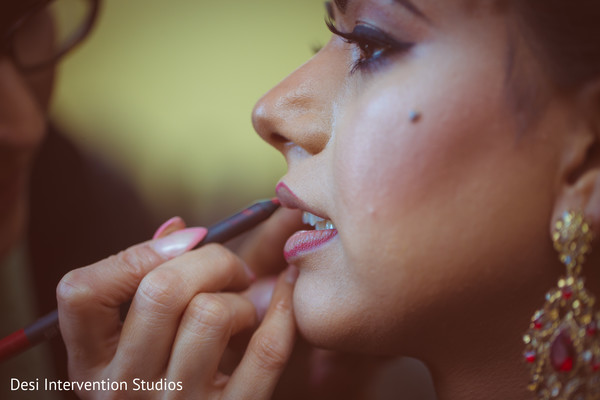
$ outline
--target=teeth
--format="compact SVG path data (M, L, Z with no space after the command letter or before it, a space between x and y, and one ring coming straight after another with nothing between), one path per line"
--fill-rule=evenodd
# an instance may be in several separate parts
M330 220L326 220L322 218L307 212L303 212L302 219L303 223L313 226L318 230L335 229L334 224Z
M303 223L308 224L314 226L319 222L321 221L325 221L323 218L319 217L307 212L304 212L302 217Z
M325 226L327 225L327 221L321 220L322 221L318 221L315 225L316 230L321 230L326 229Z

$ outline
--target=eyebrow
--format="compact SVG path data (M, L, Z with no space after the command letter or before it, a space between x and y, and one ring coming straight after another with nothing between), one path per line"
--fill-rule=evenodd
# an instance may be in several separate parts
M428 18L423 14L421 10L414 5L410 0L393 0L393 2L398 4L404 7L409 11L418 17L428 22L430 22ZM346 12L347 7L350 0L334 0L334 2L342 14Z

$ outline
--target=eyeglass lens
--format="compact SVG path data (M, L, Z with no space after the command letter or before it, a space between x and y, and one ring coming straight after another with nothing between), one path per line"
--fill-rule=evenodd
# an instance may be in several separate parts
M92 1L84 0L53 0L44 7L29 16L14 34L12 43L14 55L17 61L22 67L29 68L51 62L61 55L80 40L89 21Z

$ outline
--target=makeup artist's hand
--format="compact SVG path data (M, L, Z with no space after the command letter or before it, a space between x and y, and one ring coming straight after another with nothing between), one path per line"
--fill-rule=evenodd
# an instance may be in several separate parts
M283 255L283 248L288 238L297 231L303 229L307 229L306 225L302 223L302 212L299 210L295 210L284 208L280 208L266 221L253 230L241 246L238 253L241 257L258 277L270 276L276 274L285 269L288 265Z
M57 289L60 329L68 351L70 379L81 382L127 382L128 393L109 391L97 392L81 390L76 392L83 398L137 398L266 399L270 397L293 347L295 331L291 297L296 274L292 268L280 275L274 290L271 304L263 321L253 334L242 359L230 376L222 375L217 368L231 335L256 326L257 318L254 305L238 292L248 287L253 278L242 260L220 245L211 244L194 251L187 251L201 241L207 231L202 228L190 228L177 231L161 238L134 246L117 255L89 266L72 271L63 278ZM141 379L147 387L159 382L174 389L168 391L132 390L141 387ZM134 298L124 323L119 318L120 305ZM183 228L183 222L175 221L175 228Z

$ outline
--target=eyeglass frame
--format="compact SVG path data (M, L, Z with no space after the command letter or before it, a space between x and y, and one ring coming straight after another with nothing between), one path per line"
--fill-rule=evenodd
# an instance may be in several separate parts
M84 0L91 3L91 8L85 22L76 34L67 43L62 50L58 51L53 57L46 61L36 65L30 66L26 66L22 65L16 54L14 46L14 36L19 29L35 14L46 7L55 0L47 0L42 3L36 4L25 11L24 15L8 28L2 39L2 45L0 45L0 57L5 55L11 58L17 68L26 73L32 73L46 68L54 64L75 47L90 33L94 26L98 16L101 0Z

